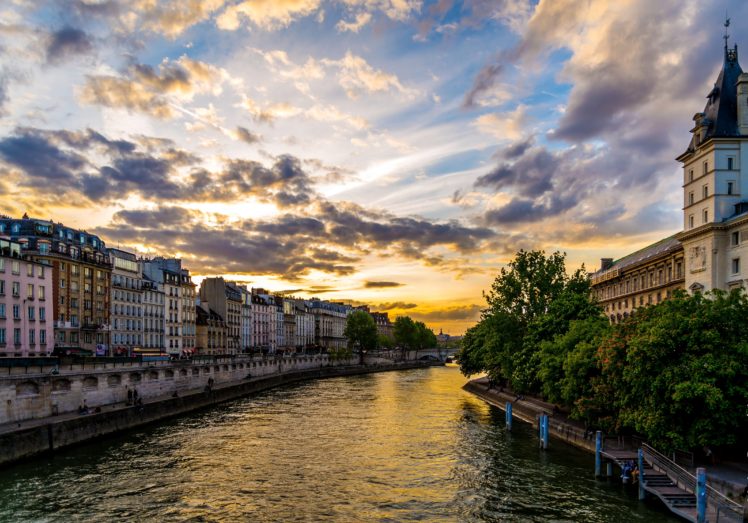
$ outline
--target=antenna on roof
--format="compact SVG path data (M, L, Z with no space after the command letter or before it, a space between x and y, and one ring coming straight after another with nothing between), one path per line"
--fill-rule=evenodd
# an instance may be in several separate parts
M724 21L725 32L723 38L725 41L725 49L727 49L728 45L728 43L729 35L727 31L730 25L730 19L727 15L727 11L726 9L725 23Z

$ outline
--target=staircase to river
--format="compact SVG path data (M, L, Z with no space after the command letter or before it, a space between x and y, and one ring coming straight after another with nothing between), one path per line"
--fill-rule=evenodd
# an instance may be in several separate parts
M643 468L640 479L646 492L658 498L675 514L688 521L698 523L696 491L697 480L695 475L646 444L642 442ZM709 523L728 522L742 523L744 520L743 507L706 484L706 511L704 521ZM637 452L631 449L605 449L601 453L604 458L615 463L620 467L628 460L636 462L638 458Z

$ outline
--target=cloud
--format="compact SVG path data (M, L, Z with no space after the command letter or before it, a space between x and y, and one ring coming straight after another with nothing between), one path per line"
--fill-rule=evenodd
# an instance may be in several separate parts
M415 96L416 91L404 87L396 76L374 68L363 58L348 51L341 60L321 60L325 65L337 67L339 83L350 99L355 99L364 93L386 92L392 90L397 91L410 97Z
M364 287L368 289L375 288L390 288L403 286L404 284L396 282L386 281L366 281Z
M372 17L371 13L365 12L361 12L356 15L355 20L348 22L341 20L337 23L336 28L339 32L343 32L350 31L348 32L358 33L362 27L363 27L371 21Z
M57 189L73 185L79 170L83 169L87 164L85 158L77 153L64 151L47 141L44 137L31 133L24 133L19 135L7 137L0 141L0 157L10 165L20 168L33 179L29 185L40 185Z
M93 43L88 34L81 30L70 26L65 26L51 34L46 49L46 58L48 63L57 64L73 56L91 53L93 49Z
M129 68L124 76L102 75L87 75L85 84L78 90L78 97L84 103L131 110L142 112L161 119L171 118L176 114L174 102L189 101L195 94L207 92L216 95L221 94L223 82L229 79L228 72L212 65L183 56L174 62L164 61L155 68L149 65L136 63Z
M510 112L500 113L490 113L482 115L476 119L474 125L482 132L492 135L498 140L520 140L524 135L524 128L528 119L526 105L519 104L516 109Z
M248 144L252 144L257 143L261 141L261 137L245 128L240 126L237 126L234 136L239 140L243 141Z
M246 0L237 4L231 5L220 14L216 20L217 25L220 29L232 31L239 28L244 17L260 28L266 30L274 30L286 27L297 18L306 16L317 10L320 5L320 0Z
M386 302L375 305L371 305L371 309L377 311L405 310L417 308L417 304L413 303L403 302L397 301L399 302Z
M416 311L408 314L414 319L424 321L466 320L472 320L477 321L483 308L479 305L468 305L464 306L451 307L424 312Z

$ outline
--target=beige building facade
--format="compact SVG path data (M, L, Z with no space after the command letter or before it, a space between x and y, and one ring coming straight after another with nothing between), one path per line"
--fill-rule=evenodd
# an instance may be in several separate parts
M738 61L738 50L725 45L723 67L713 88L707 96L707 103L703 111L695 114L691 140L686 151L676 158L683 166L683 231L618 260L603 259L599 270L591 276L593 291L610 319L615 322L624 319L640 306L657 303L671 295L675 289L684 289L691 293L717 289L726 291L748 287L748 162L748 74L743 73Z

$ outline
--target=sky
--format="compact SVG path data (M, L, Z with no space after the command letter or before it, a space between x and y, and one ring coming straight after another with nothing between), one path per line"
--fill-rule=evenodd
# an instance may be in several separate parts
M617 258L676 232L681 228L681 173L675 158L687 148L694 113L701 111L722 64L725 16L730 17L730 42L748 50L748 3L737 0L618 0L202 0L4 0L0 5L0 214L50 219L100 235L108 244L143 254L181 257L196 279L217 274L276 292L369 304L375 310L408 315L438 330L458 335L478 319L492 280L520 248L567 252L568 268L598 269L600 257Z

